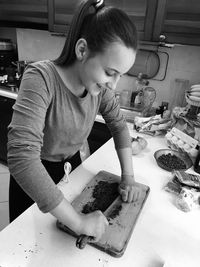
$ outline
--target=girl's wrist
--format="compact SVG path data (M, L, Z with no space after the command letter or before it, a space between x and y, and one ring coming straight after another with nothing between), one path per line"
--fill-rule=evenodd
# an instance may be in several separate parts
M122 171L121 176L130 176L134 177L134 174L131 170L131 172L123 172Z
M122 173L121 177L122 181L131 181L129 180L134 181L135 179L134 178L134 174L133 173L131 174L126 173Z

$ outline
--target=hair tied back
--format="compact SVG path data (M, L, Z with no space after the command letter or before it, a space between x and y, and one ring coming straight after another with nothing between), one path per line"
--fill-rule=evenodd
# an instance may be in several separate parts
M105 6L104 1L105 0L96 0L96 4L95 2L94 7L96 11L97 13L98 11L99 10Z

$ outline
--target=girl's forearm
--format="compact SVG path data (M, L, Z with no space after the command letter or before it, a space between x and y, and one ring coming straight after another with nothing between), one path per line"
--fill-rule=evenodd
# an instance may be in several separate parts
M81 215L77 213L70 203L64 198L63 200L57 207L50 211L51 214L68 227L73 231L78 234L82 233L81 232Z
M128 147L126 148L117 149L117 152L120 163L121 168L122 172L122 175L130 175L134 176L133 166L132 157L132 152L131 148Z

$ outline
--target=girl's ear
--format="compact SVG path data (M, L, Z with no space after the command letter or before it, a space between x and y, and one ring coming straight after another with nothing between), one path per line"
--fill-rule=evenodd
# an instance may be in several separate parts
M86 58L88 54L88 50L87 41L83 38L82 38L78 39L78 40L75 47L75 51L76 57L79 61L83 61L85 58L86 60Z

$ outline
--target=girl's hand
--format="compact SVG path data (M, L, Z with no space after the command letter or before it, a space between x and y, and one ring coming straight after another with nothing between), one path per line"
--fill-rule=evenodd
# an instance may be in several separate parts
M91 240L93 242L97 242L100 240L106 229L109 224L107 219L106 218L100 210L98 210L91 213L81 215L81 223L80 234L85 234L85 235L93 237Z
M122 175L122 178L118 189L123 201L128 203L137 201L140 198L141 194L141 188L140 188L138 183L136 182L135 181L132 175Z

